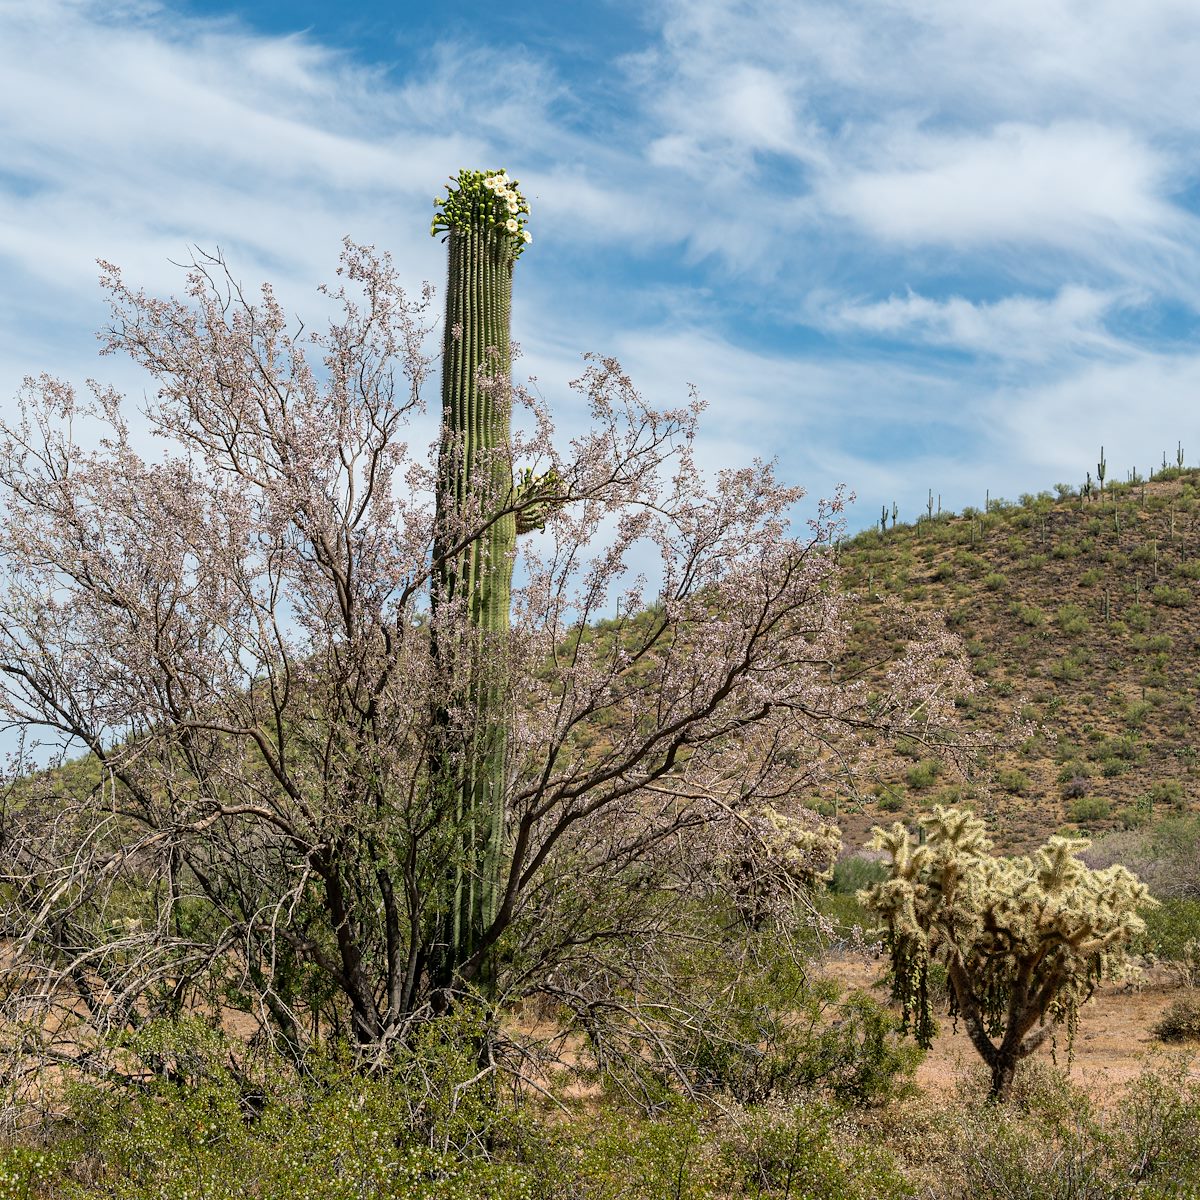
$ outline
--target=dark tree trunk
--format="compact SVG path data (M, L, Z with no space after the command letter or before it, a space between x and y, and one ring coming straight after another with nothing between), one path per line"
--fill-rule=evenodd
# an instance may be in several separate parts
M1007 1102L1010 1095L1017 1064L1017 1056L1012 1054L997 1054L991 1065L991 1089L989 1095L990 1099L999 1102Z

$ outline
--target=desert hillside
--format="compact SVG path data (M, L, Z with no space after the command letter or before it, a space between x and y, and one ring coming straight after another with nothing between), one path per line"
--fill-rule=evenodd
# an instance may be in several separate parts
M943 611L964 643L981 690L959 704L964 727L999 735L1018 718L1028 733L979 763L976 776L965 783L952 777L942 761L914 743L880 767L876 786L857 800L822 798L827 812L834 806L849 843L860 841L873 822L903 817L933 803L967 799L989 816L1003 848L1024 849L1060 827L1098 832L1142 827L1161 816L1193 810L1200 734L1194 718L1200 677L1197 582L1200 578L1200 470L1166 467L1151 479L1109 484L1084 496L1065 486L1012 502L991 498L987 509L940 515L934 507L913 524L894 523L862 533L840 547L846 586L868 601L855 627L855 654L866 662L877 650L870 608L893 596Z

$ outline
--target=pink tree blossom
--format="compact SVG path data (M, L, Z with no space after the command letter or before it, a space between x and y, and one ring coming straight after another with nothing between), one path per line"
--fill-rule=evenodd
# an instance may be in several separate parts
M9 727L67 737L90 757L69 773L46 772L8 786L0 829L3 931L15 955L6 1004L48 1054L83 1062L107 1033L196 1002L242 1008L290 1047L345 1030L359 1046L379 1054L429 1012L431 942L454 832L429 783L430 719L454 664L432 665L428 597L436 544L451 554L498 515L465 507L435 530L433 457L410 446L432 362L425 351L430 295L405 296L388 257L347 242L333 298L342 315L323 332L304 332L266 288L245 296L217 257L196 260L183 299L151 298L104 265L113 318L104 346L141 364L158 383L143 412L164 449L151 461L131 445L126 399L95 383L84 394L49 376L26 381L15 417L1 427L0 714ZM527 429L512 442L514 463L558 480L544 533L523 542L510 631L489 663L509 705L503 868L495 918L457 985L468 992L485 952L496 957L501 1002L539 991L575 995L587 956L602 944L640 945L669 929L671 895L708 896L759 922L789 886L824 865L799 799L851 772L864 739L901 731L936 739L969 682L955 642L938 622L898 609L891 616L904 648L884 670L843 680L838 666L852 600L839 590L832 552L843 500L836 496L798 537L789 518L802 494L761 461L707 481L691 454L700 405L653 411L613 359L589 358L575 387L590 411L589 431L563 446L543 405L517 389ZM657 579L630 578L629 563L651 548ZM448 716L463 739L471 736L472 713L459 708ZM104 436L89 449L76 435L86 425ZM464 622L451 605L436 620Z

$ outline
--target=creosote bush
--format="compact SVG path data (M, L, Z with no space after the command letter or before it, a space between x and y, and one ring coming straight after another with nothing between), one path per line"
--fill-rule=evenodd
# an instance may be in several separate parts
M669 955L635 981L612 956L592 955L587 992L596 998L589 1011L576 1014L571 1028L584 1039L580 1060L586 1072L614 1101L654 1112L680 1093L692 1099L722 1098L746 1105L791 1102L799 1095L818 1093L853 1105L879 1105L911 1091L911 1077L923 1054L900 1035L897 1017L866 993L844 994L834 981L813 977L809 956L816 948L816 938L795 944L780 925L758 932L733 926L730 934L715 920L706 935L672 946ZM564 991L580 984L568 975L559 982Z
M1110 801L1102 797L1088 796L1080 796L1072 801L1068 809L1069 816L1072 821L1079 823L1106 820L1110 816L1111 808Z
M1200 994L1190 991L1174 1000L1154 1028L1154 1034L1159 1040L1170 1043L1200 1042Z
M764 1106L717 1105L671 1099L649 1114L615 1105L567 1103L562 1107L471 1081L458 1048L425 1053L422 1070L478 1106L478 1137L435 1144L410 1122L422 1090L409 1075L394 1073L365 1078L329 1061L313 1061L307 1074L267 1071L252 1116L237 1086L215 1075L192 1087L159 1079L114 1105L110 1090L90 1084L74 1091L68 1110L42 1138L0 1148L0 1195L6 1200L247 1200L618 1200L764 1200L767 1196L827 1200L1118 1200L1190 1198L1200 1191L1200 1089L1184 1060L1155 1067L1114 1095L1112 1110L1100 1109L1047 1063L1027 1062L1017 1074L1010 1105L989 1104L980 1078L968 1075L953 1095L921 1097L865 1114L817 1095Z
M1088 1095L1047 1064L1029 1060L1017 1074L1010 1105L987 1103L985 1081L967 1076L951 1098L910 1108L902 1117L911 1126L889 1138L910 1179L920 1179L923 1200L1134 1200L1138 1197L1179 1200L1195 1196L1200 1188L1200 1158L1194 1150L1200 1131L1200 1092L1184 1061L1149 1071L1125 1087L1111 1110L1099 1109Z
M474 1033L454 1017L440 1022L390 1071L364 1076L347 1059L315 1057L300 1071L277 1059L259 1063L251 1105L240 1077L222 1066L220 1039L212 1031L159 1029L150 1036L162 1050L190 1066L187 1079L150 1078L142 1089L115 1095L102 1085L80 1084L71 1090L66 1110L40 1141L0 1150L0 1195L6 1200L145 1200L246 1200L573 1200L581 1196L619 1200L709 1200L777 1194L775 1189L831 1200L872 1200L913 1195L884 1149L862 1138L848 1109L827 1097L803 1096L799 1102L745 1107L725 1101L720 1108L667 1095L652 1113L611 1103L602 1106L547 1103L538 1092L498 1088L495 1076L479 1070Z

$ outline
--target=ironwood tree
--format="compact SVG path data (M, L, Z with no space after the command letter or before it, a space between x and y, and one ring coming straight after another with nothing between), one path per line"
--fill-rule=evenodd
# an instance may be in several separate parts
M803 494L762 461L706 476L692 456L700 404L654 410L613 359L588 357L570 402L587 412L586 431L563 443L542 403L508 381L502 344L498 371L456 359L457 321L444 331L444 369L496 398L512 423L468 464L459 431L425 417L431 292L407 296L388 256L347 241L336 284L321 299L336 315L319 331L288 315L269 286L247 295L218 256L196 256L182 298L154 298L103 265L112 314L104 349L131 357L154 381L139 409L107 386L75 387L48 376L28 380L0 431L0 720L24 740L9 769L0 819L0 931L12 957L3 997L5 1019L24 1031L15 1058L99 1064L115 1033L193 1007L242 1010L285 1049L340 1035L376 1058L454 998L481 992L494 1007L541 990L565 1004L590 1005L588 957L606 947L647 971L654 941L678 933L680 907L710 898L757 923L824 834L806 838L800 799L848 774L862 740L900 732L936 739L969 680L956 642L936 620L894 609L890 661L843 678L838 670L851 600L837 588L834 543L843 502L836 496L796 533L789 522ZM482 572L500 572L511 619L501 637L477 616L486 590L458 584L479 546ZM59 742L74 761L37 771L36 742ZM510 529L533 525L514 566ZM448 462L457 462L455 503L447 503Z

